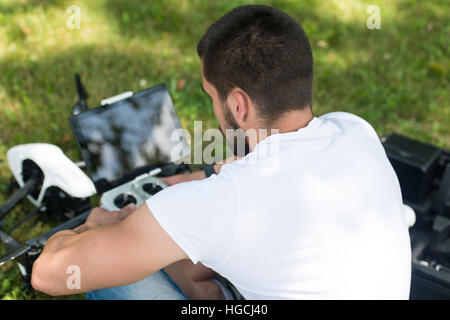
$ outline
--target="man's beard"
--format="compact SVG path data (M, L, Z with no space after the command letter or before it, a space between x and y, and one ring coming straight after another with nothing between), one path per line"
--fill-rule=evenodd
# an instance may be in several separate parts
M244 137L244 144L242 147L242 139L238 139L238 137L234 133L232 142L227 139L226 132L224 132L224 129L219 127L219 128L226 140L229 147L232 149L234 156L239 157L243 157L247 155L250 151L250 149L247 136ZM236 134L236 130L242 131L240 132L243 133L243 129L240 128L229 109L227 102L226 104L222 105L223 113L226 124L227 129L232 129Z

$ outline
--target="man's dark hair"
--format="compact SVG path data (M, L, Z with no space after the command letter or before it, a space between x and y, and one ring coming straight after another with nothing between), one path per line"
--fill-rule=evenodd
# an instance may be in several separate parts
M268 123L272 123L288 111L302 109L312 105L313 58L308 38L299 23L285 13L275 8L261 5L249 5L235 8L226 14L210 26L199 42L197 48L198 53L203 63L203 72L206 79L215 86L222 101L224 101L233 88L238 87L244 90L256 104L259 115Z

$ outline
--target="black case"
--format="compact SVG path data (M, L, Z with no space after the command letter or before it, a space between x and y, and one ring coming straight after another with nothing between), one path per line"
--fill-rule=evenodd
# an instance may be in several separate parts
M432 180L436 171L438 159L442 151L441 149L432 145L419 142L397 134L392 134L387 139L384 144L387 154L396 173L399 179L404 201L412 203L420 203L425 199L432 186Z
M393 134L386 138L383 144L387 155L398 177L404 202L412 207L416 214L416 224L409 230L411 239L412 257L412 273L410 299L450 299L450 241L448 236L450 228L449 206L450 202L450 152L429 144L419 142L397 134Z

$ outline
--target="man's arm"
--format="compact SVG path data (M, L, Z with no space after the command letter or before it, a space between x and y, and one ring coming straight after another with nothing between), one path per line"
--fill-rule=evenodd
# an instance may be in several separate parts
M205 172L202 170L191 173L179 174L167 177L161 178L164 182L170 186L170 185L174 185L180 183L189 181L205 179L206 177ZM224 164L232 163L234 161L239 159L238 157L234 156L232 156L219 163L215 164L214 165L214 170L217 174L218 173L220 172L221 168Z
M159 224L145 203L127 217L119 222L92 228L87 225L76 230L68 230L59 232L52 236L47 242L42 253L33 265L31 285L37 290L52 295L62 295L79 293L109 287L127 284L138 281L174 262L188 258L184 252L170 237ZM67 280L71 275L68 271L68 266L77 266L80 271L80 289L70 289L67 285Z
M164 270L178 286L182 289L183 293L191 299L197 299L206 296L210 299L214 299L217 298L209 292L205 293L198 285L200 283L204 283L208 280L214 278L217 274L213 269L208 268L201 263L194 264L189 259L176 262L164 268ZM160 178L169 185L172 185L189 181L206 179L205 171L201 170L196 172L183 174L179 174L168 177ZM235 156L232 156L219 163L214 164L214 171L218 174L224 164L231 163L239 158ZM212 286L218 286L214 282L210 282ZM220 288L219 289L219 295L222 295Z

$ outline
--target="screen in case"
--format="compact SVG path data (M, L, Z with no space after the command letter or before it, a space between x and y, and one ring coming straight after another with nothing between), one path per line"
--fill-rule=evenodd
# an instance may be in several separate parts
M126 182L141 174L166 163L175 162L189 155L190 149L182 133L180 124L170 97L165 85L160 85L134 94L128 98L109 105L97 107L70 118L70 122L89 172L98 192L102 193ZM172 135L176 129L180 129L174 136L177 139L173 139Z

